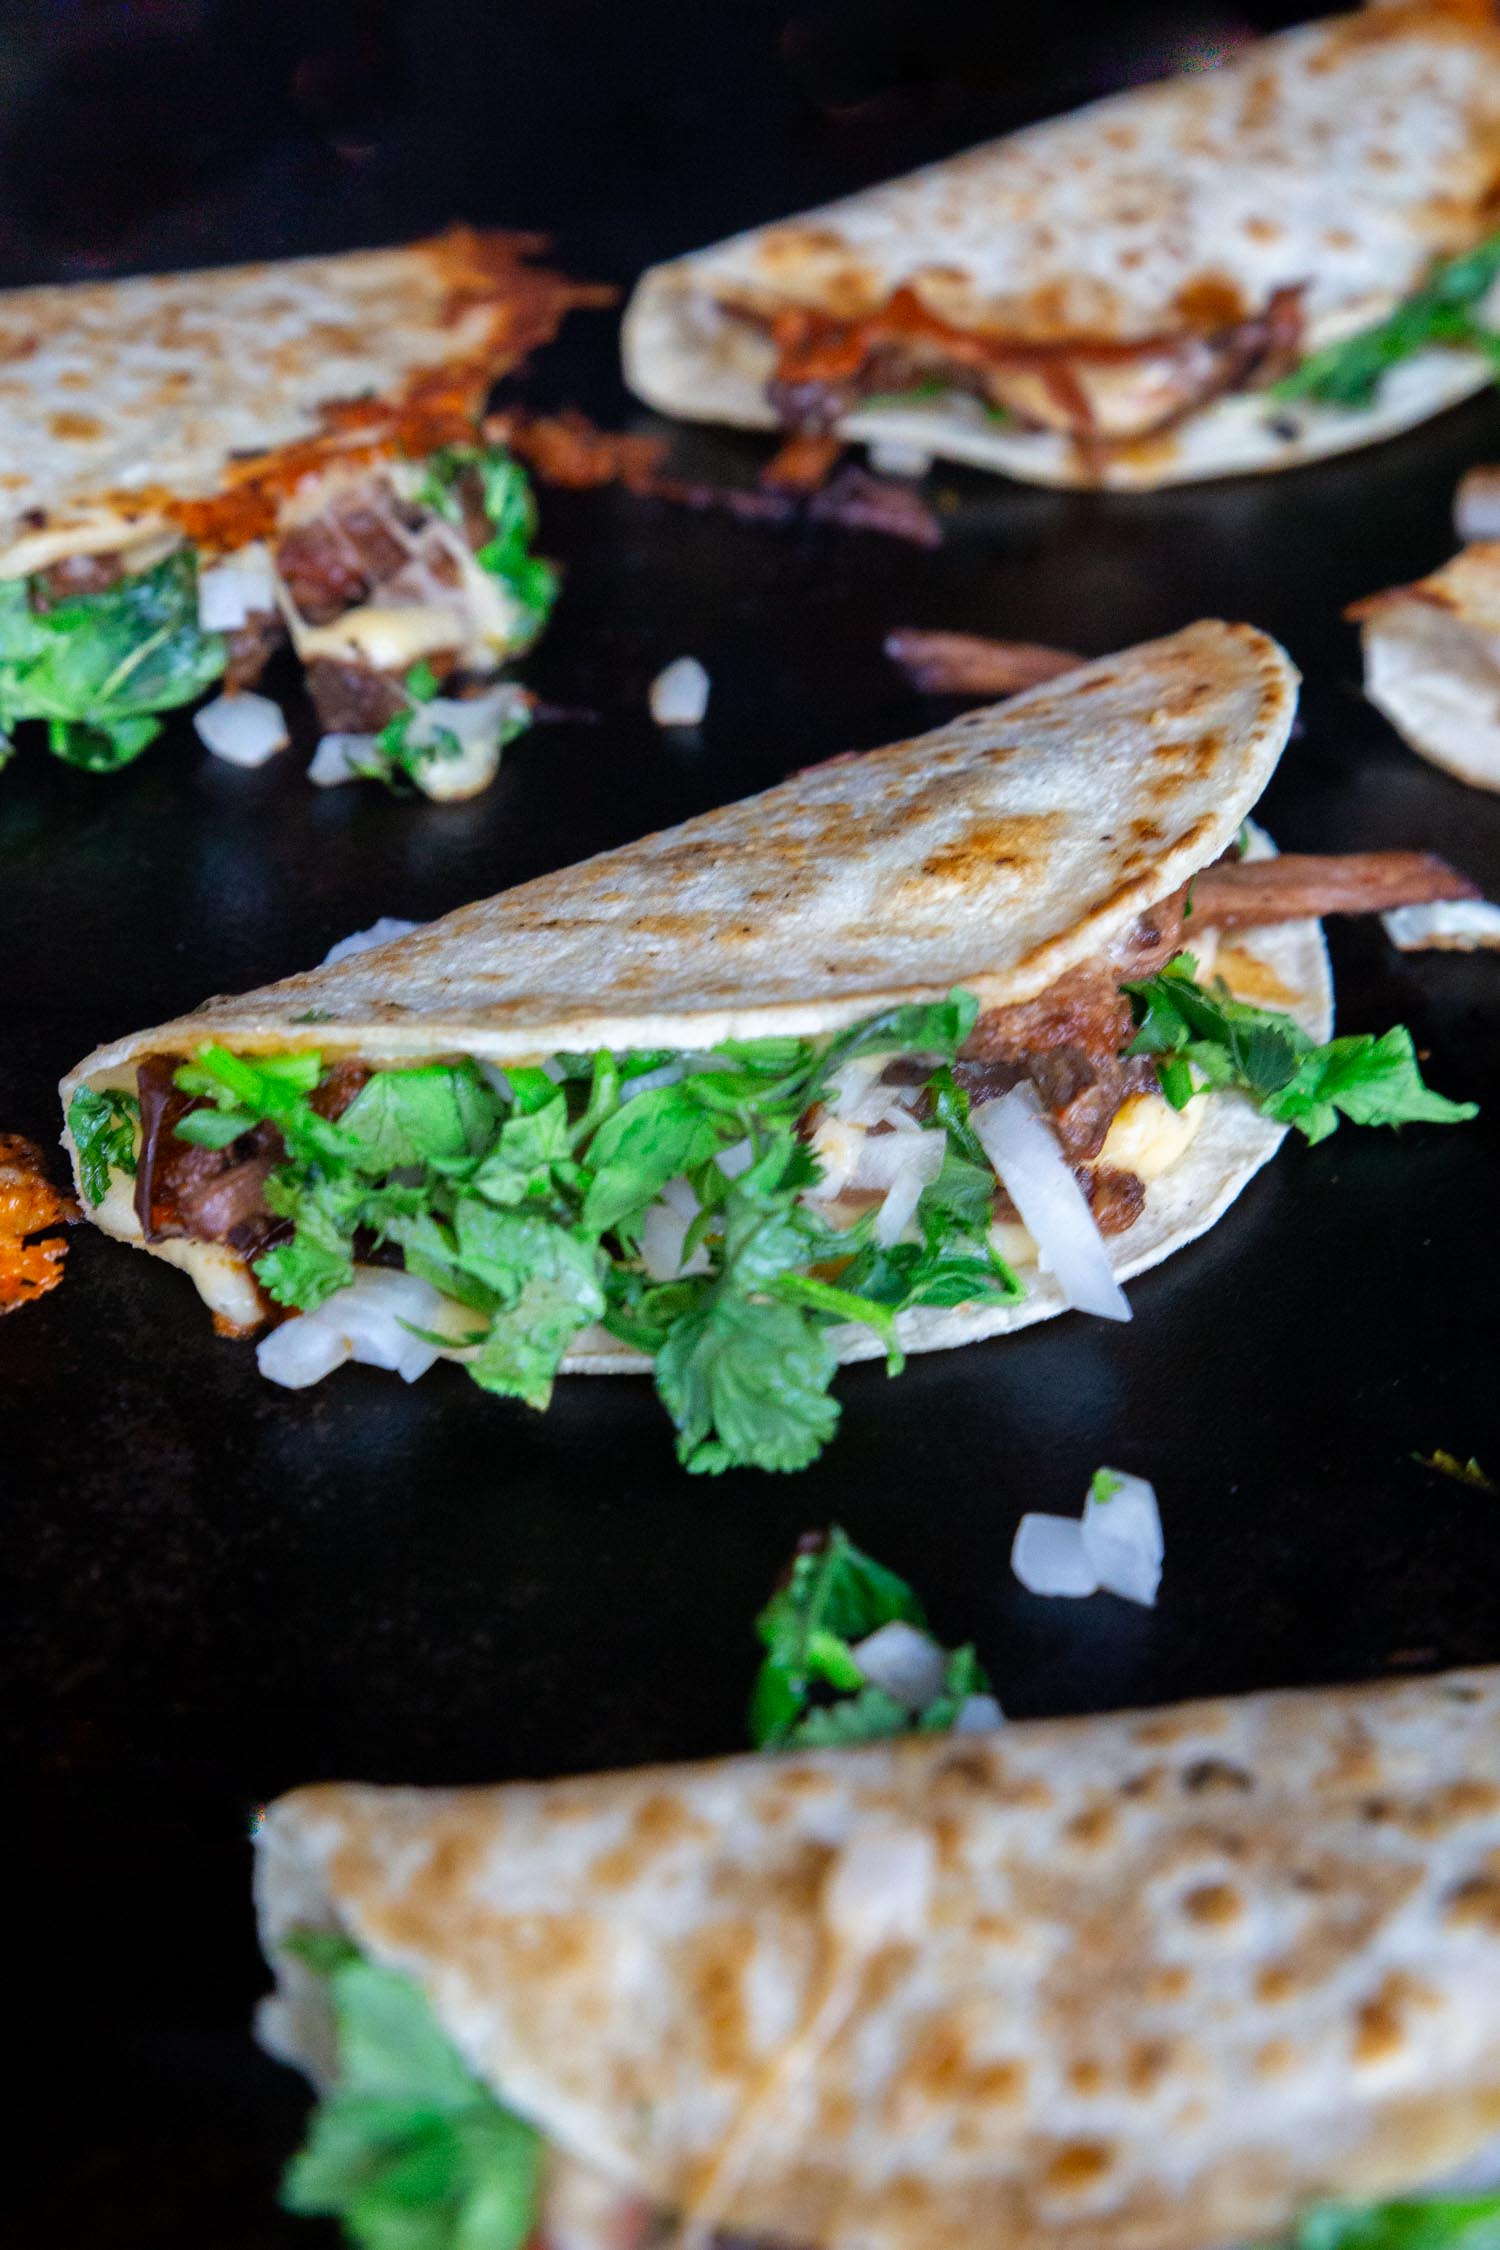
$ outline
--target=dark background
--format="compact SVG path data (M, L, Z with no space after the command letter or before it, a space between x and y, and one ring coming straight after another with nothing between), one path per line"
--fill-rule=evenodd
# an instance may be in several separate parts
M920 1584L945 1637L976 1636L1007 1710L1021 1715L1499 1657L1500 1499L1434 1477L1410 1458L1437 1445L1496 1465L1497 962L1397 955L1362 924L1334 934L1344 1027L1411 1023L1439 1087L1488 1102L1479 1125L1290 1147L1206 1241L1133 1286L1128 1330L1066 1319L995 1345L841 1379L845 1427L823 1464L797 1479L683 1477L661 1411L638 1383L565 1383L545 1420L485 1398L449 1369L410 1390L362 1369L295 1398L260 1383L249 1351L216 1341L184 1280L81 1229L62 1291L0 1327L4 1777L21 1895L9 1914L8 2030L29 2097L0 2234L25 2250L256 2250L320 2236L274 2214L274 2172L298 2132L301 2090L250 2047L246 2018L261 1976L248 1914L248 1825L258 1802L308 1778L485 1779L733 1749L755 1657L749 1622L801 1529L834 1520ZM1500 897L1500 806L1419 764L1359 699L1357 650L1340 605L1445 556L1453 481L1470 461L1500 458L1500 410L1486 398L1387 448L1286 476L1128 500L1052 494L940 471L929 486L949 528L937 554L829 529L774 530L672 514L619 493L544 497L544 546L568 566L564 603L525 675L547 698L600 716L528 737L481 800L449 809L305 787L295 756L243 774L205 757L185 724L114 781L67 771L30 740L0 782L0 1126L54 1139L56 1078L96 1041L303 965L382 912L422 917L759 786L839 747L872 745L946 713L907 692L879 654L892 625L955 625L1103 651L1215 610L1277 631L1307 673L1304 721L1265 807L1279 840L1306 849L1420 844L1446 851ZM401 238L458 216L550 230L572 271L626 283L643 264L1161 70L1206 63L1287 14L975 7L935 0L641 6L77 4L0 12L0 282L72 277ZM1024 1507L1074 1510L1102 1460L1154 1477L1168 1529L1161 1608L1036 1602L1008 1574L1009 1541ZM528 395L647 425L618 387L610 315L590 314L541 359ZM699 737L659 736L642 707L654 671L685 651L709 664L714 699ZM680 454L708 475L750 479L764 446L702 432Z

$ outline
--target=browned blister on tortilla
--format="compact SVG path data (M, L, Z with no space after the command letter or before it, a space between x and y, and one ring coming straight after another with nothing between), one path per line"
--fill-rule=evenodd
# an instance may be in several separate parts
M264 2023L275 2048L317 2068L328 2059L323 1989L279 1944L297 1926L332 1927L419 1983L468 2064L567 2153L679 2218L706 2217L733 2235L844 2250L965 2250L982 2241L1028 2250L1188 2250L1276 2236L1311 2199L1398 2194L1475 2157L1500 2131L1500 1672L1491 1670L1340 1692L1265 1695L951 1737L462 1792L314 1787L271 1807L258 1845L261 1930L281 1983ZM861 1944L848 1916L851 1864L893 1839L914 1886L894 1942Z

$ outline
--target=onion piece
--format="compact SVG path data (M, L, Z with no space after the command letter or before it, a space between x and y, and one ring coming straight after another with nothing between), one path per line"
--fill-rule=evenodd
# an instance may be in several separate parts
M450 737L459 744L459 756L439 754L417 761L414 778L419 789L431 800L442 802L463 800L481 793L495 779L506 740L529 724L534 699L515 682L501 681L481 695L470 698L436 697L418 706L406 736L410 748L438 747L441 734Z
M289 736L283 710L274 700L248 691L230 691L222 694L193 714L194 729L203 745L215 756L240 768L257 768L288 745Z
M679 1057L656 1068L622 1080L619 1087L619 1099L622 1103L639 1095L676 1083L684 1076L686 1065Z
M988 1732L1004 1723L1004 1714L998 1700L988 1692L968 1695L959 1706L952 1723L951 1732L958 1734Z
M332 787L366 778L360 768L368 768L376 759L376 736L370 733L330 732L320 738L307 771L307 779L317 787Z
M921 1711L942 1692L946 1673L946 1654L930 1636L905 1620L891 1620L851 1647L851 1654L866 1682L881 1689L909 1712Z
M704 1245L698 1244L685 1262L683 1256L684 1241L700 1207L689 1183L684 1179L668 1183L660 1199L645 1210L641 1231L642 1260L650 1280L664 1282L708 1271L711 1264ZM685 1196L668 1194L669 1189L686 1190Z
M1477 466L1464 473L1456 492L1454 506L1455 529L1460 540L1466 543L1500 538L1500 468L1493 466Z
M918 445L893 438L875 438L867 442L867 457L870 468L876 475L917 479L925 477L933 466L933 456Z
M232 632L244 626L252 614L274 615L278 608L274 573L268 551L261 542L255 542L198 571L197 587L199 627L205 632Z
M1140 1477L1104 1469L1094 1481L1085 1504L1081 1526L1083 1545L1101 1589L1146 1607L1155 1607L1164 1558L1164 1536L1154 1486ZM1099 1484L1103 1483L1108 1497L1099 1497Z
M873 1232L875 1242L882 1247L888 1247L899 1241L916 1211L924 1189L936 1179L944 1161L946 1135L933 1132L921 1134L914 1145L907 1134L886 1136L902 1143L908 1151L894 1173L884 1199L875 1217Z
M1385 912L1380 918L1387 936L1400 951L1435 950L1468 951L1500 947L1500 905L1484 900L1457 900L1405 906Z
M327 966L344 959L375 948L422 927L420 923L396 917L382 916L368 928L354 933L336 942L326 954L322 965Z
M705 716L710 693L710 679L705 667L694 657L684 656L667 665L651 683L648 698L652 720L661 728L700 726Z
M355 1268L355 1281L311 1311L285 1321L257 1344L257 1361L262 1375L279 1386L297 1390L313 1385L349 1359L398 1373L409 1384L426 1372L440 1355L439 1348L409 1333L403 1322L425 1329L434 1328L444 1304L433 1285L401 1270Z
M1130 1320L1130 1307L1112 1272L1106 1248L1086 1199L1043 1112L1033 1087L1026 1082L971 1111L970 1124L1069 1305L1107 1319Z
M756 1158L751 1140L747 1137L717 1152L714 1160L725 1177L731 1180L740 1176L750 1168Z
M1012 1547L1011 1563L1014 1574L1026 1590L1040 1596L1074 1598L1088 1597L1099 1590L1099 1577L1084 1543L1082 1523L1077 1519L1042 1513L1029 1513L1022 1516Z

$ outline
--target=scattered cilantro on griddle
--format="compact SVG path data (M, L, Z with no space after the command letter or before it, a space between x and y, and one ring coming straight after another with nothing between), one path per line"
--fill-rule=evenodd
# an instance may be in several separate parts
M371 1961L335 1932L295 1931L284 1946L327 1980L337 2048L337 2075L317 2100L303 2146L284 2174L280 2201L293 2214L334 2217L358 2250L520 2250L535 2231L541 2196L544 2144L535 2129L501 2104L461 2060L414 1981Z
M840 1527L803 1541L785 1581L756 1620L756 1632L767 1651L756 1680L748 1723L756 1748L774 1750L877 1739L912 1731L947 1731L967 1697L988 1692L989 1684L970 1644L946 1652L942 1692L922 1711L914 1714L860 1671L856 1646L887 1623L899 1621L925 1633L926 1619L919 1600L908 1583L856 1547Z
M1500 378L1500 333L1480 325L1474 310L1500 275L1500 234L1495 234L1469 252L1438 264L1424 286L1403 301L1385 320L1312 354L1267 393L1284 402L1304 399L1346 410L1365 408L1373 403L1384 375L1393 365L1433 345L1459 346L1481 352Z
M1179 1110L1197 1093L1230 1086L1246 1093L1266 1117L1298 1128L1313 1143L1334 1132L1341 1115L1360 1125L1395 1125L1413 1122L1459 1123L1477 1115L1477 1105L1450 1101L1425 1086L1408 1029L1398 1026L1382 1035L1358 1034L1316 1043L1290 1016L1234 999L1221 978L1207 989L1196 982L1194 957L1184 952L1151 978L1126 985L1138 1031L1129 1053L1152 1056L1165 1097Z
M1410 1457L1416 1464L1472 1489L1492 1493L1497 1490L1496 1483L1482 1467L1477 1458L1471 1456L1465 1461L1445 1449L1436 1449L1429 1454L1412 1453Z
M136 1140L141 1114L138 1097L119 1090L96 1091L86 1087L75 1093L68 1107L67 1122L78 1152L80 1177L88 1201L97 1207L108 1193L112 1168L134 1177L137 1167Z
M0 730L31 719L46 721L51 750L64 761L94 772L112 771L134 760L160 733L159 713L193 701L224 672L228 654L222 635L204 633L198 623L196 559L185 547L148 570L127 575L106 591L64 599L49 609L36 608L30 580L0 580Z

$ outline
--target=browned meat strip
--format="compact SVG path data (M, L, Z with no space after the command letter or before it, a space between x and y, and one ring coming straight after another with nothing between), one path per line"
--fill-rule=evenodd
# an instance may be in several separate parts
M887 635L883 649L914 688L925 693L1005 697L1059 676L1087 661L1075 653L1036 643L994 640L981 636L955 632L899 629Z
M33 608L44 613L70 600L107 591L119 582L125 574L123 559L117 551L101 554L79 554L66 557L36 574L31 583L31 600Z
M1341 855L1285 854L1274 859L1223 861L1203 871L1191 885L1192 920L1228 929L1333 913L1375 913L1403 905L1480 897L1480 888L1435 854L1404 851L1384 851Z
M409 702L398 682L367 665L316 656L306 666L306 683L322 727L326 732L373 733L379 730Z
M227 663L223 684L228 691L250 690L256 686L270 658L286 639L286 629L278 612L252 612L241 626L226 635Z
M930 549L942 544L941 522L910 485L896 480L879 478L852 464L839 471L823 489L815 492L806 504L809 520L833 523L844 529L872 531Z
M760 472L760 482L765 487L793 492L810 493L825 485L844 449L841 440L819 432L795 430Z

